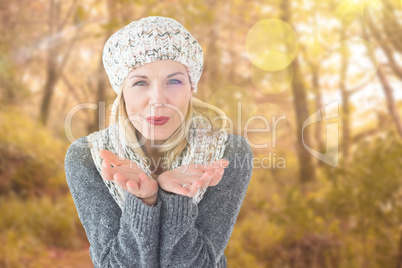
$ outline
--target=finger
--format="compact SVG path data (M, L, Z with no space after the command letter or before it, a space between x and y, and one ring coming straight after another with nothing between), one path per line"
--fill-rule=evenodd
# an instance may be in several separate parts
M218 170L211 176L211 180L209 184L209 186L216 186L220 182L222 178L224 173L224 169L220 169Z
M138 183L139 178L139 174L144 171L140 168L132 169L127 166L116 166L111 169L114 170L117 174L117 172L120 173L124 174L127 178L132 179L136 179Z
M157 181L151 177L147 176L147 174L143 173L141 173L139 177L140 179L139 186L141 190L142 193L144 193L144 198L151 198L157 196L159 190L159 186Z
M210 173L204 173L203 175L191 184L188 188L189 192L187 194L188 197L194 197L200 189L204 188L202 187L205 181L208 183L209 183L209 179L208 178Z
M132 180L128 180L126 183L127 188L130 192L134 193L138 193L139 191L139 184L136 182Z
M184 173L189 176L199 176L202 171L198 168L202 165L196 164L188 164L190 165L186 165L180 166L177 168L180 172L182 174Z
M189 197L193 197L197 194L198 190L202 189L202 185L203 181L201 180L199 180L195 182L189 187L190 192L186 195ZM207 175L203 175L203 177L207 178Z
M114 178L114 182L116 183L124 189L127 190L127 188L126 184L128 180L127 179L124 175L120 173L116 173L113 177Z
M113 180L113 176L116 172L111 166L111 165L108 161L104 160L102 163L101 170L101 175L104 180L111 181Z
M204 189L208 187L210 183L211 179L213 175L216 171L214 172L208 171L203 174L204 175L200 178L201 184L201 185L200 189Z
M99 156L104 159L111 163L114 166L119 166L125 164L129 164L130 162L130 160L128 159L122 159L112 152L107 150L102 150L99 152Z
M109 162L113 160L118 156L116 155L112 152L108 150L100 150L99 152L99 156L103 159L109 161Z
M146 192L150 186L150 184L148 176L144 173L140 173L139 176L139 186L140 190Z
M229 166L229 161L226 159L219 159L221 160L217 160L211 163L198 166L199 169L204 172L217 169L220 168L227 168L225 167Z
M148 177L147 174L143 173L142 172L139 176L139 187L141 191L141 192L148 193L151 195L155 193L156 187L155 189L156 184L154 183L156 183L155 179Z
M181 185L182 184L175 183L173 183L169 185L169 190L167 191L182 195L187 196L190 191L189 188L186 188ZM188 187L190 186L185 186Z

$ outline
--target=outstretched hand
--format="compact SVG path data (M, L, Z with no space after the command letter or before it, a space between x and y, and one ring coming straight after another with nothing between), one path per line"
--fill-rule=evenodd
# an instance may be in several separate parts
M229 161L225 159L221 159L212 163L203 165L196 164L192 164L181 166L175 169L167 171L163 173L159 176L158 181L160 187L166 191L190 197L192 197L196 195L199 189L203 189L212 186L216 186L220 181L224 173L224 169L229 165Z
M229 165L229 161L225 159L221 159L211 163L202 165L194 164L184 165L172 170L166 171L159 176L157 181L147 176L145 172L134 162L127 159L120 159L117 155L110 151L106 150L101 150L99 154L103 160L101 170L101 175L104 180L113 181L121 187L136 196L140 198L146 203L151 204L155 204L158 194L159 186L166 191L190 197L195 196L199 189L203 189L208 187L215 186L220 182L224 173L224 169Z
M143 170L134 162L127 159L120 160L117 155L110 151L106 150L101 150L99 154L103 160L101 170L101 175L103 179L109 181L113 181L121 187L136 196L142 199L146 203L152 204L156 201L159 189L157 181L152 178L149 178Z

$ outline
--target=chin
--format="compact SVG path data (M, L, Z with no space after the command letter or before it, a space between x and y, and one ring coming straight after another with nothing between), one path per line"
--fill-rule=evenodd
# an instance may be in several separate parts
M162 140L160 141L166 140L172 135L174 131L168 130L170 129L165 130L161 130L155 129L156 130L151 130L146 133L142 133L144 137L150 140Z

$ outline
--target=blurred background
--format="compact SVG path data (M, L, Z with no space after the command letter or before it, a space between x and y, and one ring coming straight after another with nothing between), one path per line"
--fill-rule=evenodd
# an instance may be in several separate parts
M402 267L402 59L402 2L389 0L339 0L333 1L247 0L200 1L182 0L138 1L126 0L13 0L0 2L0 194L0 267L91 267L86 237L65 181L64 156L69 145L78 138L108 126L111 103L115 96L104 71L101 59L103 46L112 33L134 20L153 15L172 17L185 26L200 43L204 51L204 68L196 97L213 104L224 110L232 121L231 132L246 137L254 152L254 171L240 214L225 252L230 267L315 268L369 268Z

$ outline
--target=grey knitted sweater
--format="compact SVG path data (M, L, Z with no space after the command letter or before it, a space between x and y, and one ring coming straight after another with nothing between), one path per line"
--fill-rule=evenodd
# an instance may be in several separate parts
M65 161L66 179L76 207L79 217L84 228L90 245L89 251L94 267L151 267L170 267L174 268L189 267L227 267L224 251L227 245L237 218L251 178L253 157L249 144L242 136L228 135L224 156L230 162L219 184L208 188L200 202L196 205L192 202L192 198L167 192L160 188L156 205L150 206L145 204L138 197L126 192L124 207L120 208L109 192L93 162L87 142L87 137L82 137L71 144L66 154Z

